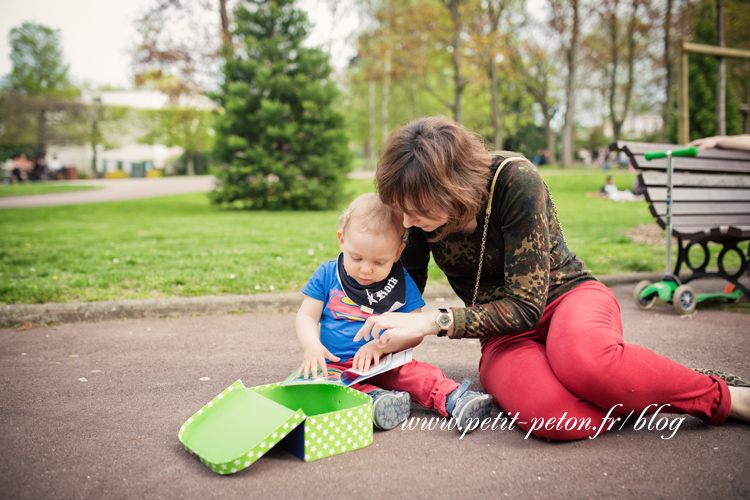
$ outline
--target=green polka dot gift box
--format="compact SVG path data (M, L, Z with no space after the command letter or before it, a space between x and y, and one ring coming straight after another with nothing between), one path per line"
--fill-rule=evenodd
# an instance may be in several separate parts
M283 386L280 382L247 389L239 379L190 417L179 430L178 438L185 448L213 471L219 474L233 474L249 466L277 444L305 461L311 461L362 448L371 444L373 439L372 402L370 397L356 390L338 385L318 384Z

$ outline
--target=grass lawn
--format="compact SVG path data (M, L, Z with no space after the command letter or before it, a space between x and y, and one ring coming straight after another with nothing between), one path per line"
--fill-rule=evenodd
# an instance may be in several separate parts
M336 223L340 210L320 212L264 212L222 211L210 205L204 193L120 202L2 210L0 214L0 303L29 303L104 300L292 291L301 289L319 263L337 256ZM565 173L545 168L544 174L552 191L569 245L596 274L663 270L664 247L632 243L625 235L626 230L641 224L654 224L645 203L615 203L604 199L587 197L585 193L599 191L607 175L591 169ZM373 189L372 180L349 180L347 200ZM631 186L633 175L613 173L621 190ZM431 280L446 281L434 264L431 270Z
M0 197L45 194L79 191L95 189L101 189L96 186L73 185L56 183L53 181L51 182L29 182L14 184L0 184Z

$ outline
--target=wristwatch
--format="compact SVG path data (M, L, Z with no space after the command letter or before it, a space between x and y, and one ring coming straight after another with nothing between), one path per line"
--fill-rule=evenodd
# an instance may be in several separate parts
M443 308L438 309L440 313L436 318L435 322L438 328L437 337L443 337L447 335L449 330L453 324L453 318L452 314L450 310Z

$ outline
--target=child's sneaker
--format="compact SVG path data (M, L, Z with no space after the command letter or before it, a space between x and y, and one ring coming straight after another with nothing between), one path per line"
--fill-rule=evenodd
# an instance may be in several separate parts
M462 381L459 387L449 394L446 400L446 410L453 418L457 425L457 429L461 432L476 418L481 423L484 419L490 416L491 412L493 399L491 395L468 390L471 381L467 378ZM468 429L466 433L469 433L476 429L479 425L474 425Z
M375 426L382 430L389 430L395 427L409 416L411 407L411 398L409 392L390 391L379 389L374 389L367 393L373 400L373 421Z

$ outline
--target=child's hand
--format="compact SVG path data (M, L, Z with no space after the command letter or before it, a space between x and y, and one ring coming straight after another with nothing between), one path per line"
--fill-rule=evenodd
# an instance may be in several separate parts
M370 368L371 364L376 365L379 363L380 358L384 353L383 348L378 347L378 340L376 339L367 343L360 348L353 358L352 367L359 370L366 371Z
M340 358L331 354L319 341L316 345L304 349L304 357L303 362L296 375L298 379L304 372L304 379L307 380L311 374L313 379L317 379L319 365L323 376L327 378L328 374L325 359L328 359L335 362L340 361Z

